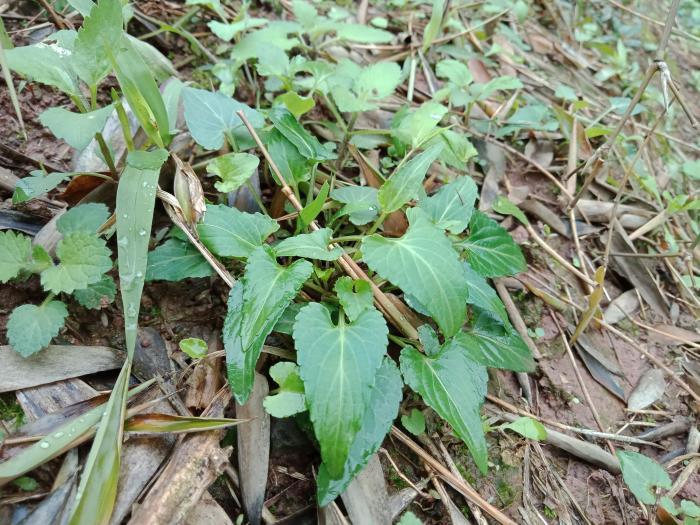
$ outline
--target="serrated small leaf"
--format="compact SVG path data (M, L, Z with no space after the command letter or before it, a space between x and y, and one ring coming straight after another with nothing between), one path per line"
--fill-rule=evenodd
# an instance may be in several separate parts
M504 305L495 290L487 283L486 279L472 269L469 263L463 262L463 268L469 288L469 294L467 303L477 307L487 314L498 320L505 325L509 324L509 319Z
M312 266L308 261L299 260L287 267L278 264L271 248L266 245L257 248L250 254L243 279L235 284L229 295L228 311L224 324L222 336L226 353L228 379L237 401L242 405L246 402L252 389L256 364L266 338L270 333L303 284L311 276Z
M376 373L380 366L388 344L388 329L382 315L375 309L365 310L353 323L347 323L341 316L336 324L332 321L330 311L320 303L310 303L299 312L294 327L294 341L314 431L320 445L321 456L330 476L338 478L343 475L352 444L361 428L366 409L369 405Z
M419 207L424 210L436 225L454 234L462 233L468 226L474 209L474 205L477 195L477 187L473 180L467 176L458 178L443 186L433 195L419 201Z
M324 506L328 504L344 491L352 480L365 466L371 457L377 452L396 417L401 400L403 383L397 367L389 357L385 357L376 375L371 391L369 403L363 417L361 426L351 446L348 458L345 464L342 476L335 479L331 478L324 462L319 468L317 483L317 499L320 506Z
M378 196L378 190L374 188L366 186L348 186L333 190L330 194L331 198L346 205L338 213L339 216L348 215L351 222L356 225L363 225L369 223L377 217L379 208Z
M546 440L547 434L546 428L538 421L529 417L521 417L510 423L504 425L500 428L511 430L526 438L538 441Z
M489 367L506 369L521 372L534 372L535 365L531 353L518 333L513 330L509 324L505 326L491 318L486 314L480 314L471 330L457 333L451 343L458 346L474 361Z
M329 249L330 240L333 232L330 228L323 228L307 234L299 234L283 240L274 247L275 252L278 257L291 256L328 261L332 261L336 260L342 255L343 251L340 247Z
M104 240L94 235L79 231L68 234L58 243L56 254L60 261L58 265L49 267L41 273L41 282L44 289L53 293L58 293L62 292L71 293L75 290L85 288L90 284L98 282L106 272L112 268L111 251L106 245Z
M419 108L412 111L402 118L398 126L393 132L394 136L404 143L416 148L423 144L435 134L438 125L440 121L447 112L447 108L438 103L431 101L423 103Z
M239 102L220 92L215 92L189 87L185 87L182 92L183 98L185 120L194 140L201 146L208 150L218 150L224 145L225 134L231 134L241 150L252 147L254 143L243 123L236 113L242 110L255 129L261 128L265 124L263 115L243 103Z
M108 275L103 275L100 281L89 285L87 288L76 290L73 294L76 300L84 307L92 309L100 309L113 302L116 295L116 285L113 278Z
M83 150L93 139L96 133L102 131L105 123L113 111L112 105L111 105L86 113L75 113L59 107L52 107L42 112L39 117L40 122L49 129L57 138L65 140L68 144L77 150Z
M397 525L423 525L421 521L416 516L413 512L409 511L405 513L397 523Z
M306 113L315 107L315 103L313 97L302 97L292 90L288 92L280 95L275 99L275 103L281 103L285 105L288 110L292 113L294 117L298 119L302 115Z
M461 327L466 317L466 302L468 295L468 288L458 256L443 231L436 227L420 209L413 208L407 211L410 225L404 237L394 239L386 238L376 235L365 237L362 242L362 260L375 272L417 299L427 310L435 320L446 337L454 335Z
M111 64L108 53L118 48L120 43L123 31L122 10L121 3L110 0L99 0L88 16L84 18L83 24L77 33L73 49L72 62L78 75L88 86L95 87L111 70Z
M74 207L59 217L57 224L58 231L64 235L76 232L80 232L96 234L98 229L107 221L110 215L109 211L106 205L101 203L89 203L79 205Z
M9 49L5 51L7 62L10 69L30 79L56 88L69 95L80 97L81 95L76 74L71 63L71 51L55 43L50 44L38 43L37 44Z
M656 487L670 489L672 484L669 476L662 466L652 459L642 454L634 452L617 450L617 454L625 483L639 501L645 504L651 505L655 504L656 500L655 491Z
M438 157L442 149L442 145L437 144L413 158L400 167L391 177L387 179L378 192L378 200L383 212L388 213L398 210L410 200L418 198L426 174L430 166Z
M334 289L345 313L351 321L356 320L362 312L373 307L373 294L369 282L362 280L354 280L344 275L337 280Z
M296 147L299 153L305 158L314 161L320 161L332 159L336 157L320 143L317 138L312 135L306 130L302 126L287 109L281 106L276 106L269 110L268 116L273 123L275 128L279 132Z
M267 237L279 229L277 222L270 218L259 213L252 214L243 212L237 209L221 205L208 205L204 220L198 226L198 232L203 243L216 255L224 257L248 257L255 248L262 245Z
M394 62L379 62L363 68L353 83L353 89L359 98L373 103L392 95L399 84L401 80L401 68Z
M41 169L30 172L30 176L20 179L16 185L12 200L13 204L18 204L38 197L52 190L72 175L69 173L55 173L45 174Z
M527 268L525 260L519 247L506 230L484 214L476 211L471 219L469 235L456 245L465 250L469 264L477 272L485 277L495 277L513 275L523 271Z
M446 59L437 63L436 68L436 73L438 77L445 78L458 87L464 88L470 85L473 81L473 76L468 67L461 61L453 59Z
M431 358L410 347L403 348L400 357L400 367L405 381L411 388L422 396L423 400L451 425L454 431L467 445L480 471L485 474L487 469L488 452L480 415L480 409L486 396L487 378L486 368L472 361L458 347L448 345L435 357Z
M0 282L4 283L18 276L21 271L30 267L32 263L32 250L31 239L27 236L13 232L11 229L4 232L0 231Z
M60 301L51 301L43 305L24 304L14 309L10 315L7 325L7 336L11 346L25 358L47 347L63 326L68 313L65 304Z
M279 386L277 393L268 396L264 399L263 404L267 412L274 417L281 418L290 417L298 413L306 411L306 404L303 383L299 375L299 368L295 363L289 362L280 362L270 367L269 373L272 378Z
M178 239L169 239L148 254L148 264L146 274L146 281L160 280L171 281L178 281L189 278L207 277L213 275L214 271L210 265L197 249L189 242Z
M259 164L259 160L257 156L246 153L231 153L216 158L206 165L207 172L217 175L221 180L215 183L215 186L218 191L225 193L234 191L245 184L248 179L253 175Z

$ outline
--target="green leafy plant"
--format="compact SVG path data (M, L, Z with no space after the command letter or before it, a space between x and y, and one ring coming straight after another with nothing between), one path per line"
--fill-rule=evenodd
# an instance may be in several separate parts
M117 290L106 274L113 265L103 234L115 234L127 360L106 403L78 433L82 438L94 430L94 441L81 478L70 524L107 523L115 501L124 424L166 430L197 422L124 419L144 282L222 276L230 288L223 332L228 381L237 403L247 403L266 339L273 331L288 337L293 356L273 364L268 372L277 385L263 405L275 417L291 417L307 411L323 459L318 471L318 502L324 506L338 496L378 450L397 416L406 386L448 423L470 451L481 473L488 470L488 450L481 416L490 366L522 372L534 369L534 362L488 280L524 271L526 262L515 241L494 219L474 209L478 191L465 163L477 154L468 137L452 128L448 107L482 102L499 90L519 89L520 83L507 77L477 86L465 71L446 60L437 72L449 80L448 89L417 108L403 107L376 140L383 157L378 167L371 166L375 187L359 184L342 171L359 162L351 147L368 140L356 126L360 115L384 105L405 77L400 65L388 61L362 67L348 60L326 61L318 51L338 42L382 43L393 39L393 33L353 23L343 13L323 16L309 2L293 2L297 22L263 21L243 15L229 24L219 2L203 2L223 20L210 23L211 31L230 44L230 56L213 73L228 80L219 92L179 85L186 127L201 150L217 153L203 164L221 194L248 187L260 210L254 214L224 205L226 195L211 193L209 203L200 197L193 215L192 194L181 187L170 196L157 187L176 123L140 46L124 34L121 4L115 0L102 0L86 11L82 30L55 35L51 41L8 51L8 61L15 72L65 92L77 110L49 110L41 122L77 149L95 141L117 192L113 227L103 227L111 215L105 205L78 205L63 216L57 226L62 235L54 259L21 235L0 232L0 278L4 281L37 273L49 295L41 305L20 305L7 327L12 346L25 355L45 347L62 326L68 310L55 296L70 294L87 307L113 298ZM250 180L262 167L271 172L271 187L290 202L286 216L273 218ZM35 447L22 463L0 464L0 480L19 476L74 443L78 436L51 446L52 456ZM251 65L265 80L265 91L255 108L229 95ZM101 135L103 120L114 111L119 115L128 151L117 159ZM40 196L74 174L34 174L17 192L21 200ZM157 193L176 225L158 246L148 251ZM336 120L323 124L330 133L320 140L300 118L318 103ZM115 75L119 86L111 104L98 109L96 92L107 75ZM136 149L132 129L125 123L123 99L140 125L141 147ZM206 344L185 338L180 348L195 360L205 355ZM426 42L438 36L444 20L432 17ZM538 116L511 115L514 130ZM403 424L421 432L420 410ZM508 427L527 435L538 426L521 424ZM198 422L199 428L217 428L228 421ZM428 176L440 188L426 192ZM406 223L404 228L389 227L397 218ZM289 57L294 48L309 52ZM80 122L80 133L69 124Z

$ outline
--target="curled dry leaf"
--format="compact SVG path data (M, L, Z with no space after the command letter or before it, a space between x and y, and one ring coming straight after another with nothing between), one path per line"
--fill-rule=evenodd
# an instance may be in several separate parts
M182 210L183 215L187 223L192 227L202 220L206 211L205 201L201 182L189 164L184 162L172 153L172 157L175 162L176 166L174 181L174 194Z

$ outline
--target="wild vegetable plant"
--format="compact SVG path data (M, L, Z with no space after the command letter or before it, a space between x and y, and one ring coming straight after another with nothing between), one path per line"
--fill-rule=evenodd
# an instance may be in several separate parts
M87 14L81 30L54 33L49 42L10 50L7 60L14 71L67 93L78 110L46 115L41 122L77 148L93 138L118 189L114 214L119 276L128 358L110 397L82 477L71 524L107 522L116 494L124 408L144 281L233 275L223 330L228 382L238 403L248 402L265 340L273 331L287 337L296 359L275 361L268 373L277 386L263 404L272 416L310 418L323 460L318 472L318 501L323 506L339 495L378 449L396 417L405 391L411 390L444 419L468 447L480 472L487 472L488 455L480 409L486 395L488 366L523 372L533 370L533 357L510 323L504 306L488 280L521 272L527 267L519 247L494 218L476 209L477 187L466 169L477 150L449 119L450 107L465 107L521 85L513 78L500 78L478 89L458 65L445 61L437 72L449 81L433 100L397 111L385 130L355 129L362 117L379 108L406 78L409 69L390 62L361 66L349 60L329 61L321 51L344 42L379 43L391 41L393 33L348 22L340 10L323 17L309 2L293 2L297 22L250 19L243 9L237 21L210 23L213 33L232 44L229 57L212 70L221 81L220 92L178 84L161 94L153 74L152 52L123 33L122 5L117 0L101 0ZM96 286L111 267L106 245L96 233L108 217L92 218L80 206L71 211L90 231L66 230L57 251L58 265L42 252L33 254L28 240L11 233L1 237L18 255L2 266L4 280L29 272L49 272L46 289L53 293L77 293ZM179 99L190 136L205 152L228 150L208 161L205 168L221 195L193 214L191 191L176 187L180 223L159 246L147 253L160 170L167 157ZM100 131L110 111L118 111L128 152L125 159L115 158ZM265 168L270 186L289 200L286 208L274 219L250 179ZM81 239L76 249L105 253L104 264L70 272L71 236ZM230 96L251 72L263 79L254 108ZM259 211L253 214L225 205L225 194L245 187L257 199ZM113 106L96 107L99 84L112 73L121 87L113 96ZM333 120L319 120L318 137L302 119L314 110L326 110ZM52 329L34 344L46 346L66 314L57 305ZM61 183L67 174L43 177L33 197ZM380 148L383 156L376 167L361 153L364 148ZM134 139L123 102L127 103L141 130ZM78 121L86 134L76 136L68 122ZM0 464L0 478L18 472ZM196 342L183 345L197 357ZM32 448L36 458L54 457Z

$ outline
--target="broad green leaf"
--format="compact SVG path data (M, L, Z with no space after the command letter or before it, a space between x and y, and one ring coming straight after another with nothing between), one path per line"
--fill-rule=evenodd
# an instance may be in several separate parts
M125 37L121 40L118 54L113 59L113 66L122 91L129 105L144 131L151 140L160 147L168 144L170 140L170 128L168 114L159 89L149 68L129 40Z
M337 213L341 216L348 215L351 222L356 225L364 225L374 220L377 216L379 208L378 194L378 190L374 188L366 186L348 186L334 189L329 195L335 200L346 205Z
M132 45L134 49L140 56L151 72L157 82L164 82L171 78L167 85L179 83L182 88L182 83L177 79L178 73L170 60L151 44L132 35L126 34L126 38ZM170 127L173 128L173 120L170 118ZM167 95L163 92L164 103Z
M266 338L273 329L287 307L298 293L302 285L311 276L312 266L308 261L299 260L287 267L278 264L271 248L267 246L260 246L250 254L243 279L234 285L229 296L228 312L225 321L222 335L226 352L227 368L229 382L237 401L242 405L246 402L253 386L255 367Z
M269 110L268 116L278 131L295 146L300 154L307 159L314 161L321 161L335 158L335 156L320 143L317 138L312 135L307 131L301 125L287 109L281 106L276 106Z
M299 234L283 240L273 247L277 257L286 257L291 256L328 261L336 260L342 255L343 251L340 247L329 249L330 240L333 232L330 228L323 228L308 234Z
M207 205L204 221L198 224L198 232L203 243L216 255L224 257L248 257L255 248L262 245L267 237L279 229L277 222L270 218L259 213L252 214L243 212L236 209L222 205Z
M405 381L411 388L422 396L423 400L451 425L456 435L465 442L481 472L485 474L487 469L488 452L480 415L480 409L486 396L487 378L486 368L472 361L457 346L448 345L435 357L429 357L410 347L403 348L400 357L400 368Z
M30 237L9 230L5 231L0 231L0 282L4 283L18 276L21 271L29 268L32 263L32 247Z
M430 165L436 160L442 149L442 145L435 145L405 163L387 179L378 192L378 201L384 213L390 213L399 209L410 200L418 198L422 189L423 182Z
M147 269L149 239L151 230L157 185L161 167L167 158L167 151L159 149L150 152L142 151L131 152L127 158L126 166L119 180L116 202L116 219L119 277L124 317L127 354L132 355L135 345L141 294Z
M401 422L404 427L410 432L415 435L420 435L425 433L426 425L425 418L422 412L414 408L410 412L410 413L401 417Z
M206 260L191 243L178 239L169 239L148 254L148 264L146 274L146 281L160 280L171 281L178 281L189 278L207 277L213 275L214 271Z
M125 423L125 430L138 433L183 433L207 431L226 428L242 423L242 420L226 418L215 418L188 416L178 416L170 414L158 413L146 413L144 414L137 414L129 418Z
M258 74L264 77L275 77L282 78L286 76L289 68L290 62L286 52L275 46L267 46L259 48L256 67Z
M80 232L96 234L99 228L108 220L110 213L106 205L101 203L89 203L76 206L60 216L57 222L57 228L60 233L67 235L74 232Z
M280 362L270 367L269 373L272 378L279 386L276 393L268 396L264 399L263 404L267 412L274 417L281 418L289 417L298 413L306 411L306 403L303 383L299 375L299 368L295 363L289 362Z
M90 309L101 309L114 301L116 294L116 285L113 278L108 275L103 275L99 281L91 284L86 288L74 291L73 295L78 302L83 306Z
M188 338L182 339L179 343L179 347L184 353L193 358L198 359L203 358L208 352L208 347L207 343L203 340L198 338Z
M373 294L369 282L364 280L354 280L347 276L343 276L338 279L335 284L334 289L345 313L351 322L356 320L362 312L373 307Z
M466 64L461 61L453 59L446 59L437 63L436 70L437 77L445 78L460 88L467 88L473 81L473 76Z
M444 145L443 149L439 157L441 161L458 170L464 171L466 166L467 161L478 154L476 149L463 133L459 133L449 129L444 129L436 136L426 142L425 146L430 147L435 144L440 143Z
M351 445L349 455L344 467L343 474L335 479L331 478L324 462L319 468L317 483L317 499L320 506L324 506L328 504L344 491L355 476L362 470L369 460L378 450L391 427L393 421L396 417L402 396L402 390L403 384L397 367L389 357L385 357L377 373L372 387L368 404L363 416L360 429Z
M353 323L347 323L341 315L336 325L332 320L330 311L321 303L310 303L299 312L294 327L294 338L298 362L305 389L310 416L321 451L321 456L330 476L336 478L343 476L350 449L362 425L363 419L370 402L376 373L380 366L388 344L388 329L382 315L375 309L365 310Z
M296 316L305 303L303 304L291 302L281 316L273 329L273 331L291 336L293 332L293 327Z
M84 289L89 285L100 281L102 275L112 268L111 251L106 245L105 241L93 234L79 231L67 235L57 244L56 255L60 261L58 265L52 266L43 271L41 275L41 282L44 289L55 294L62 292L71 293L75 290Z
M437 335L431 325L425 324L418 327L418 335L424 351L427 356L434 357L438 355L442 348Z
M274 46L286 51L291 49L299 44L299 40L295 36L290 37L289 34L295 34L302 28L298 23L289 21L274 21L269 23L267 27L249 33L243 37L239 43L235 45L231 52L231 58L235 60L243 62L257 57L259 49L266 46Z
M321 212L329 193L329 185L327 181L323 183L323 184L317 196L312 201L303 208L299 214L299 221L305 226L311 224Z
M120 284L124 318L125 342L127 359L112 390L85 465L68 525L108 525L116 498L123 431L123 420L132 360L136 341L141 294L143 289L156 191L160 169L167 157L167 151L159 149L150 152L142 151L131 152L127 157L126 166L120 177L116 199L116 228Z
M14 309L10 315L7 324L7 336L11 347L25 358L41 350L50 344L52 338L56 336L64 325L65 318L69 315L64 302L54 300L42 305L24 304Z
M685 499L680 502L680 508L684 515L687 517L697 518L700 517L700 506L693 502Z
M463 264L464 275L469 287L469 296L466 303L476 306L484 312L498 320L505 325L509 324L509 319L505 307L497 293L487 282L485 278L473 270L469 264L465 262Z
M51 131L57 138L65 140L68 144L77 150L83 150L93 139L96 133L102 131L106 121L112 113L113 109L112 105L111 105L86 113L75 113L59 107L52 107L42 112L39 117L40 122L51 130Z
M84 17L89 16L91 11L95 4L92 0L68 0L67 4L69 4Z
M409 144L414 148L418 148L434 135L440 121L447 112L447 107L432 101L428 101L402 118L398 126L393 132L395 137L404 143Z
M478 318L470 331L458 333L451 342L459 347L474 361L489 367L506 369L521 372L532 372L535 368L534 361L528 348L518 334L509 325L505 327L501 324L482 313Z
M264 118L258 111L219 92L215 92L189 87L184 87L183 92L184 115L188 127L194 139L199 145L208 150L218 150L223 146L226 135L232 136L240 149L246 149L255 145L243 123L236 113L242 110L255 129L261 128L264 124Z
M413 512L409 511L405 513L397 523L397 525L423 525L421 521L416 516Z
M122 9L121 2L113 0L99 0L94 8L90 11L90 15L85 18L81 27L78 31L73 50L72 62L79 77L89 86L94 89L109 73L112 65L108 53L119 47L123 32Z
M217 21L210 21L207 25L214 35L223 40L230 41L238 34L248 29L252 29L266 25L269 20L262 18L253 18L247 17L242 20L231 23L224 23Z
M278 167L283 177L288 184L295 187L300 182L309 180L310 176L310 171L307 163L307 159L300 154L296 146L289 141L278 131L274 129L267 135L267 146L270 154L275 163ZM275 181L277 177L273 174Z
M358 96L364 100L371 101L376 101L388 97L394 93L401 80L401 71L399 66L394 62L378 62L362 69L355 81L353 87Z
M476 185L471 177L464 176L456 179L440 188L434 195L420 201L419 205L437 226L455 234L462 233L468 226L474 209L474 205L477 195L477 189Z
M440 32L444 21L446 19L445 14L445 0L433 0L433 4L431 12L431 17L423 33L423 52L427 51L431 46L433 42Z
M625 483L638 500L643 503L648 505L652 505L656 503L655 489L658 487L668 489L670 489L672 484L669 476L662 466L652 459L642 454L634 452L617 450L617 454Z
M510 423L501 426L502 429L509 429L529 439L539 441L543 441L547 436L546 428L538 421L529 417L521 417Z
M71 65L72 55L70 51L56 43L49 44L38 43L33 45L13 48L5 51L6 58L9 68L19 74L37 82L52 86L69 95L79 97L81 96L76 75Z
M437 323L446 338L454 335L461 327L466 317L466 302L468 295L468 288L458 256L443 231L438 228L418 209L413 208L407 212L410 224L405 236L395 239L382 237L376 234L363 239L361 248L364 262L375 272L417 299L427 310Z
M358 43L371 44L378 44L391 42L394 36L391 32L361 24L345 23L337 26L337 35L339 39L346 40Z
M505 197L501 195L499 195L493 204L493 210L500 214L507 215L512 215L519 220L522 224L527 225L530 223L525 215L515 204Z
M279 96L275 100L275 102L284 104L288 110L292 113L294 117L298 119L302 115L315 107L315 103L313 97L302 97L292 90Z
M477 211L473 214L470 224L470 231L468 237L456 245L466 252L468 262L475 271L485 277L496 277L516 274L525 270L527 266L521 251L507 231L483 213Z
M216 158L207 164L206 168L208 173L212 173L218 176L221 180L215 183L216 189L223 193L231 192L236 190L244 184L253 175L259 164L259 160L257 156L246 153L230 153Z
M30 173L30 176L22 178L17 183L13 196L13 204L18 204L38 197L54 189L60 184L72 175L69 173L54 173L46 174L41 170L35 170Z

